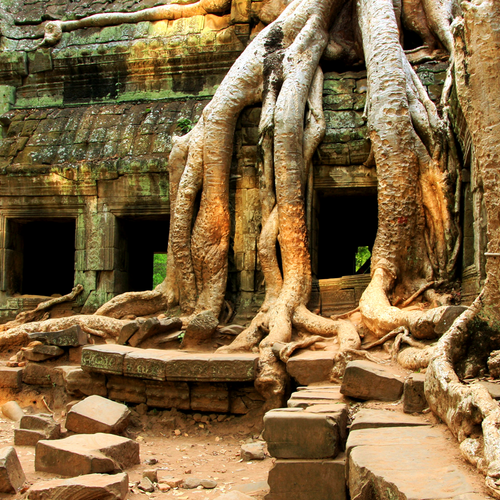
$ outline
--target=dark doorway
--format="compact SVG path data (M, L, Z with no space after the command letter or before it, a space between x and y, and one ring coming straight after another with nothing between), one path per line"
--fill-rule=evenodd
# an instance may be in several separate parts
M118 294L128 291L138 291L151 290L153 286L154 264L154 254L166 254L168 245L169 216L150 218L133 218L117 217L118 243L118 252L115 271L117 278L115 290Z
M378 223L376 194L371 192L366 194L358 194L346 196L322 196L318 198L319 203L318 218L319 227L318 242L318 279L336 278L356 274L356 256L358 248L367 246L371 252L375 239ZM369 262L357 271L361 273L369 272Z
M24 294L49 296L55 294L63 295L70 292L74 285L75 241L75 219L63 218L55 219L37 219L33 220L17 219L8 219L7 226L6 265L8 289L9 294L19 293Z

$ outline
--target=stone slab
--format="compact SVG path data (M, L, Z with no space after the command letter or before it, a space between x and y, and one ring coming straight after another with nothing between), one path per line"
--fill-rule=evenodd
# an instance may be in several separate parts
M164 408L175 408L181 410L190 410L190 391L188 383L184 382L164 382L146 381L145 385L146 395L146 404L151 407Z
M20 462L14 447L7 447L0 449L0 492L7 493L15 493L22 487L26 480L26 478Z
M167 362L166 369L166 379L171 380L217 382L238 382L253 381L256 376L256 369L258 358L258 354L238 354L230 355L206 353L188 354L179 353L174 357L170 358Z
M268 482L271 492L266 496L266 500L346 500L345 467L345 456L341 455L334 460L285 460L277 459L269 474Z
M104 374L100 373L87 372L76 366L62 366L57 368L62 371L65 390L68 394L76 396L82 396L98 395L103 397L107 397L106 378Z
M226 383L192 383L190 386L190 404L191 410L196 411L206 412L225 413L229 412L229 391Z
M312 351L304 350L292 356L287 362L286 367L288 374L300 384L306 385L329 380L334 364L335 352L331 351Z
M358 399L367 400L372 399L386 401L396 400L400 398L403 392L403 379L396 376L395 374L385 367L369 361L361 360L348 362L344 375L340 391L344 395Z
M299 388L298 391L293 393L287 403L288 407L293 408L300 407L305 408L311 405L324 404L328 404L337 402L341 403L344 401L344 397L340 392L340 385L334 385L332 386L326 386L307 388Z
M64 480L60 479L51 480L38 483L31 487L28 493L28 500L71 500L89 498L89 499L110 500L123 500L127 497L128 491L128 476L125 472L113 475L105 474L90 474Z
M405 380L403 398L403 409L405 413L418 413L423 411L428 406L424 390L425 378L425 374L413 373Z
M145 381L140 379L115 375L109 375L107 378L106 388L107 387L108 398L116 401L120 401L137 404L146 403L147 398Z
M96 473L112 472L116 469L124 469L140 463L139 444L129 439L111 434L98 433L94 434L75 435L61 440L42 440L37 443L35 457L35 470L53 473L64 476L72 476Z
M172 352L155 349L138 349L128 353L124 357L123 374L127 376L155 380L164 381L166 376L166 370L167 360L175 356Z
M19 422L19 428L14 428L14 444L22 446L35 446L38 441L42 439L59 439L60 435L60 424L55 422L51 415L38 414L40 415L24 415Z
M264 417L264 438L267 442L268 450L271 456L284 459L313 459L334 458L344 449L345 445L347 422L347 406L343 405L338 411L329 413L315 413L298 410L279 409L267 412Z
M62 373L56 369L57 367L45 364L41 364L33 362L28 362L24 368L22 375L23 383L30 385L51 386L55 385L58 386L63 386L63 380Z
M125 405L96 395L93 395L72 406L67 415L65 426L68 430L81 434L108 433L120 434L127 428L130 417L130 412Z
M372 428L393 427L426 426L431 425L420 417L412 416L395 411L385 410L361 409L355 416L351 425L351 432L355 430Z
M8 367L2 366L0 369L0 387L5 388L20 389L22 384L23 367Z
M61 347L78 347L87 344L87 334L83 331L79 325L75 325L64 330L52 332L40 332L27 334L31 341L36 340L51 345Z
M81 366L83 370L97 372L123 375L123 363L125 355L133 351L133 348L127 346L107 344L105 345L85 346L82 352Z
M468 498L477 492L467 478L460 470L458 462L454 463L444 448L438 448L431 443L397 444L380 446L378 441L372 445L360 446L353 449L350 453L348 467L348 484L351 497L361 500L372 498L404 498L410 500L461 499Z

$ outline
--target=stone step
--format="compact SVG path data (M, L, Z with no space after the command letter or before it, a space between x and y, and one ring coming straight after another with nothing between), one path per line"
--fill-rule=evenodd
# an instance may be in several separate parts
M165 381L228 382L246 382L255 380L258 355L250 353L236 354L232 355L208 353L192 353L170 350L147 349L135 348L127 346L107 344L103 345L87 346L83 348L81 366L84 371L128 376L152 380Z
M347 467L348 487L351 497L357 499L398 498L428 500L434 499L479 500L487 498L463 471L463 464L454 455L453 443L448 440L440 429L428 427L387 427L383 428L360 429L351 431L347 444Z
M426 426L431 424L420 416L414 416L401 413L397 411L370 409L361 409L355 416L351 425L351 432L355 430L371 428L395 427Z

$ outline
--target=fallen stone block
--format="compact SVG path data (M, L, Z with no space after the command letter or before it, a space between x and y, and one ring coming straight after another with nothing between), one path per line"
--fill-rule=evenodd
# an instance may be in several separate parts
M13 447L6 447L1 449L0 450L0 492L7 493L15 493L22 487L26 480L25 475L18 457L16 451Z
M454 463L446 447L440 448L431 443L425 444L416 443L409 445L398 444L390 446L367 445L354 448L349 455L348 487L352 498L362 499L375 498L403 498L424 500L439 499L454 499L473 498L469 495L480 492L476 490L461 471L458 462Z
M314 383L330 380L330 376L334 365L335 352L329 351L313 351L305 350L292 356L288 361L286 365L286 369L289 375L296 380L299 384L308 385Z
M196 346L208 339L211 338L218 325L219 321L212 311L203 311L195 316L188 324L182 344L182 348L191 348Z
M339 403L343 404L344 396L341 394L339 385L334 385L332 386L307 388L293 393L288 401L287 406L290 408L305 408L312 405L323 404Z
M30 385L49 386L62 386L64 385L62 373L53 366L45 364L41 364L34 362L28 362L24 368L22 377L23 383Z
M174 408L182 410L190 410L190 392L189 385L185 382L163 382L145 381L146 399L147 405L151 407L164 408Z
M87 396L96 395L106 397L107 395L106 379L104 374L99 373L87 372L76 366L61 366L57 369L61 371L63 377L64 387L67 393L74 396Z
M344 375L340 391L344 395L357 399L368 400L372 399L386 401L392 401L400 398L403 391L403 380L397 376L387 368L369 361L361 360L348 362Z
M191 410L204 412L227 413L229 410L229 393L227 384L219 383L215 384L201 383L192 383L190 389L190 402Z
M112 434L99 433L95 434L74 435L60 440L42 440L37 443L35 457L35 470L66 476L72 476L96 473L112 472L118 469L123 469L140 463L139 452L139 444L129 439Z
M155 491L155 487L152 481L147 477L143 477L138 486L139 489L147 493L151 493Z
M123 375L123 363L125 355L130 352L133 352L133 348L128 346L108 344L101 345L87 346L83 348L82 355L81 366L83 370L97 372Z
M166 471L167 470L158 469L157 472L158 483L168 484L167 485L172 488L177 488L181 487L184 481L183 479L175 476L172 476L170 472Z
M20 389L22 384L22 379L23 367L12 367L0 366L0 387L3 388Z
M267 443L269 453L273 457L287 459L311 459L334 458L344 449L345 443L341 437L346 436L347 420L347 408L344 404L338 412L324 413L309 413L299 409L278 409L267 412L264 417L264 438Z
M424 390L425 374L413 373L405 380L403 398L403 411L406 413L420 413L428 406Z
M247 443L242 445L240 451L240 456L243 461L261 460L265 459L265 442L256 442L254 443Z
M113 376L107 376L107 383L106 385L109 399L137 404L146 403L147 398L146 393L146 386L145 381L135 378L119 376Z
M67 415L65 426L68 430L81 434L107 433L120 434L126 429L129 423L130 416L130 412L125 405L96 395L93 395L74 405L70 410Z
M14 444L21 446L35 446L38 441L44 439L59 439L60 435L60 424L54 421L53 417L50 415L24 415L19 422L19 428L14 429Z
M30 361L37 362L41 362L45 361L62 356L66 352L62 348L52 345L37 344L36 346L30 347L25 348L21 351L23 359Z
M30 341L39 341L46 344L61 347L78 347L87 344L87 334L83 331L79 325L75 325L64 330L52 332L40 332L28 334Z
M31 487L28 493L28 500L64 500L87 499L112 500L123 500L127 497L128 489L128 476L125 472L113 475L105 474L94 474L84 475L65 480L59 479L41 482Z
M271 492L266 496L266 500L346 500L345 469L345 457L341 456L333 460L284 460L278 459L269 473L268 481Z
M138 331L139 327L144 321L143 319L138 319L125 324L122 328L116 342L119 345L123 345L127 344L129 339L131 338L134 333Z
M390 427L428 426L430 424L422 419L422 418L409 415L406 415L396 411L367 409L361 409L355 416L351 426L351 431L362 429Z
M182 328L182 320L179 318L168 318L160 319L153 317L154 318L149 318L141 324L138 329L128 340L129 345L136 347L148 339L156 335L165 333Z
M23 416L24 416L24 412L16 401L10 401L1 406L2 414L7 418L14 421L20 421Z

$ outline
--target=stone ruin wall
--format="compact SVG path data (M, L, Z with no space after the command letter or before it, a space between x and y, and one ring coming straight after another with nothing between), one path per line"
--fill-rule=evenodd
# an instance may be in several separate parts
M0 54L0 120L2 135L0 146L0 318L9 318L20 309L32 308L39 298L20 296L20 251L15 242L16 224L31 221L62 218L75 221L74 283L84 284L84 291L72 306L74 311L93 312L99 305L131 287L129 271L135 257L124 250L133 229L144 250L167 240L169 207L167 163L173 135L182 135L181 126L195 123L231 65L261 27L252 20L260 2L233 0L230 14L223 16L207 15L172 21L144 22L104 28L89 28L67 33L56 47L34 49L39 40L30 38L39 32L42 19L89 15L97 12L134 10L150 6L149 2L123 2L83 4L61 0L47 2L28 1L10 3L17 26L5 19L1 25ZM328 131L315 157L312 241L313 271L318 271L319 220L319 197L376 192L376 169L363 166L370 149L363 113L366 93L366 76L363 71L325 74L324 105ZM242 321L254 316L263 295L263 281L257 258L256 244L260 223L256 161L260 107L244 110L237 127L231 176L233 229L228 290ZM478 257L481 238L480 218L472 216L481 211L481 198L472 174L464 190L467 201L464 217L464 298L469 301L476 295L483 265ZM324 314L354 308L369 279L367 275L319 280ZM418 67L418 73L433 98L437 99L447 70L444 64L429 62ZM458 132L466 151L467 132L460 124L460 110L454 108ZM313 300L319 306L317 293Z

